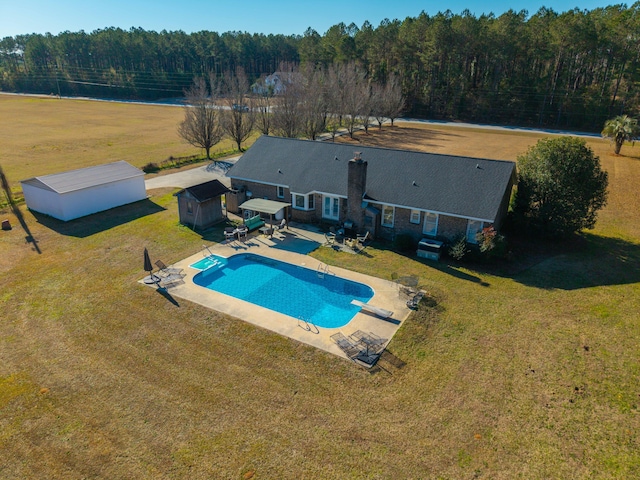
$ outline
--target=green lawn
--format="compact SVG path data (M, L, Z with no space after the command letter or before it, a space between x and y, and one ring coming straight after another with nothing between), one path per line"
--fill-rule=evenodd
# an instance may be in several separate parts
M429 263L395 253L383 244L374 244L358 257L321 248L313 256L324 262L382 277L415 274L430 295L418 311L402 326L390 345L391 356L370 372L337 357L182 300L169 298L136 283L143 275L142 249L147 246L152 256L168 264L200 250L204 238L177 223L177 207L171 190L154 191L151 199L66 224L22 210L29 233L37 243L38 253L13 214L4 210L15 229L0 233L0 450L0 478L390 478L540 478L636 478L640 476L640 314L640 238L633 186L640 184L640 163L636 157L601 156L612 180L611 200L597 228L569 246L540 247L535 258L516 251L513 263L497 268ZM428 132L430 142L464 138L467 133L437 129ZM220 239L220 232L210 232L204 241ZM513 141L531 142L529 135Z

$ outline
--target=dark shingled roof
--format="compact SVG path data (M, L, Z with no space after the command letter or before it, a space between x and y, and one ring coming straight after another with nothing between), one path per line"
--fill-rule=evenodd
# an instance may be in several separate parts
M262 136L254 144L236 163L226 175L232 179L257 182L288 187L293 193L306 194L313 191L347 197L347 166L356 151L361 153L362 160L368 162L366 198L372 201L409 208L424 210L487 221L494 221L499 211L501 202L515 172L515 163L511 162L343 144Z
M176 195L179 195L186 191L196 199L200 203L213 199L222 195L229 191L227 187L217 180L213 180L186 188L176 193Z

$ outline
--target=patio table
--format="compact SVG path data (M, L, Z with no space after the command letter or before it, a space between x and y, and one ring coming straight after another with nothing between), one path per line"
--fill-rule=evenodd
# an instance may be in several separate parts
M268 226L263 226L259 228L259 231L262 235L267 236L273 236L273 228Z
M384 344L386 340L372 333L368 333L358 330L349 336L354 342L363 346L364 348L364 352L361 352L367 357L371 357L370 348L378 347ZM376 348L373 353L375 355L379 355L379 350Z

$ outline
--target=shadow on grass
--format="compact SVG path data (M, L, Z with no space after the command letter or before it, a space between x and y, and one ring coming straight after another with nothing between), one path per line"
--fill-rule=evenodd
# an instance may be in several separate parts
M38 242L33 236L29 228L19 207L13 198L11 190L7 179L1 167L0 168L0 186L4 192L8 203L14 215L20 224L25 233L25 239L27 243L33 244L33 248L38 254L42 253L39 247Z
M562 241L511 238L509 242L511 250L511 260L494 260L474 262L464 262L465 267L479 274L486 274L511 279L524 285L542 289L552 289L571 290L601 286L630 284L640 282L640 244L626 241L619 238L606 237L584 232L569 239ZM442 271L447 271L447 267L443 268L432 265Z
M100 212L66 222L54 218L50 216L33 211L31 212L38 222L47 227L63 235L81 238L84 238L110 229L117 226L125 224L140 218L160 212L166 209L148 199L145 199L134 203L114 208L106 211Z
M172 296L166 288L160 287L159 286L156 291L165 298L171 303L176 306L180 308L180 305L178 301Z
M563 245L561 249L553 254L540 259L538 263L514 275L506 275L523 284L543 289L554 289L571 290L601 286L630 284L640 282L640 244L630 242L617 238L605 237L589 233L583 233L574 240Z
M205 230L196 230L196 232L200 234L203 241L214 243L225 243L225 237L224 233L225 227L234 227L238 226L233 222L231 220L227 219L210 227Z
M415 255L415 252L403 252L393 249L391 244L387 242L374 242L375 248L381 250L388 250L414 261L419 262L431 268L460 279L481 285L487 287L491 285L478 276L470 274L460 270L458 266L449 265L444 257L442 260L437 262L420 258ZM464 266L471 269L467 265Z

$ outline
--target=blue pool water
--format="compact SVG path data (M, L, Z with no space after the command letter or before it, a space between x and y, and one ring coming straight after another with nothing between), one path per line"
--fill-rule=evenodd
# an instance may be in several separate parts
M211 255L204 258L190 265L190 267L199 270L206 270L214 266L218 267L224 265L227 261L225 258Z
M301 318L318 326L328 328L337 328L346 325L361 309L349 303L355 299L365 303L373 297L373 290L369 286L328 274L322 275L313 270L252 254L239 254L226 259L219 257L210 257L212 266L195 275L194 282L198 285L278 312L296 318ZM216 258L219 264L213 264Z

